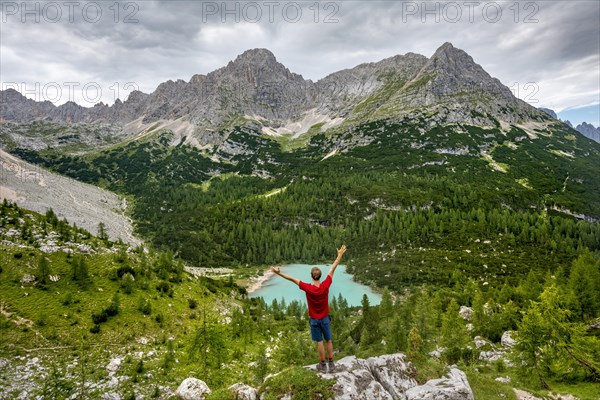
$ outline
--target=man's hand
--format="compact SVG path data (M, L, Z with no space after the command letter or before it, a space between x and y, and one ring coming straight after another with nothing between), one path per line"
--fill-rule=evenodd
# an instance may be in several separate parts
M272 267L271 269L271 273L272 272L278 275L280 274L280 268L278 267Z
M342 257L346 250L346 248L345 244L340 247L342 248L337 249L338 256L336 257L341 260Z
M342 245L337 251L338 254L336 259L333 263L328 274L328 276L333 277L333 275L342 257L346 250L346 246Z

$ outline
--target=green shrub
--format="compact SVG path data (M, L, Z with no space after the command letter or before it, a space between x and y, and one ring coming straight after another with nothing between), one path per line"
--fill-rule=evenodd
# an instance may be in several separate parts
M38 314L38 315L35 322L37 326L41 327L46 326L48 322L48 318L47 314L43 311Z
M141 358L137 364L136 369L136 373L140 374L144 372L145 368L144 363L142 359Z
M189 298L188 301L188 305L190 309L195 309L197 306L197 301L195 299Z
M107 316L115 316L119 313L120 305L120 300L118 294L117 295L116 292L111 301L111 303L105 310Z
M97 313L92 313L91 317L94 324L98 325L99 324L107 321L108 319L108 315L106 312L106 310L102 310L101 312Z
M158 283L156 287L157 290L162 293L166 293L170 291L171 287L169 283L164 281Z
M140 297L138 300L138 310L143 313L142 314L146 315L150 315L152 312L152 307L151 302L147 299L142 298L144 297Z
M73 303L73 296L71 292L67 292L63 297L62 301L60 302L65 306L67 306Z

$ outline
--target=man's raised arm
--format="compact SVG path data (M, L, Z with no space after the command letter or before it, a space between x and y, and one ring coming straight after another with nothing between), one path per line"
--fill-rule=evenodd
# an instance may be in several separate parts
M281 272L279 267L272 267L271 270L274 273L282 277L283 278L293 282L297 285L299 285L299 279Z
M338 254L336 259L332 265L329 272L328 271L328 276L333 277L334 272L342 258L342 257L346 250L346 246L344 245L342 245L340 249L336 249Z

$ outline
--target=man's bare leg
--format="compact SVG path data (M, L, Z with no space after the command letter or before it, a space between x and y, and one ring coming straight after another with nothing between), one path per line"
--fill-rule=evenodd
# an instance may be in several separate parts
M331 359L333 358L333 349L332 340L328 340L326 345L327 347L327 352L330 360ZM324 358L324 354L323 352L323 356Z
M325 351L323 343L323 341L319 341L318 343L317 341L317 347L319 354L320 357L320 361L324 361L325 359ZM328 349L329 347L329 343L331 342L328 342Z

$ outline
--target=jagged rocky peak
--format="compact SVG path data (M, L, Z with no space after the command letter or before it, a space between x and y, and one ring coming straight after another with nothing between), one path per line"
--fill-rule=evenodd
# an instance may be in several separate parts
M226 66L207 75L210 77L215 77L220 78L233 75L237 78L246 78L248 81L256 86L269 82L285 80L292 80L301 83L306 83L301 75L293 73L276 59L272 52L263 48L258 48L245 51L237 57Z
M508 99L512 98L512 92L498 80L492 77L464 51L454 47L451 43L447 42L439 47L422 70L416 79L429 75L434 77L431 87L432 92L438 96L453 95L462 89L470 90L474 89L478 91L484 90L495 94L499 94Z
M428 61L427 57L413 53L389 57L377 62L362 63L352 68L343 70L330 74L316 83L321 101L319 108L325 112L335 115L347 115L359 103L383 88L387 84L399 81L404 82L413 78Z
M404 113L427 108L435 114L436 123L461 122L484 126L493 126L497 120L513 124L532 119L541 120L550 120L548 116L534 107L515 97L511 91L497 79L489 75L469 54L448 42L440 46L415 77L394 95L389 103L387 110L391 109L398 113ZM473 116L473 110L479 116Z
M2 102L11 101L25 101L26 97L16 90L12 88L8 88L8 89L0 91L0 99Z
M236 57L235 61L231 61L230 63L236 62L249 63L256 65L262 63L272 63L277 62L275 55L269 50L265 48L255 48L253 49L249 49L245 51L241 54Z
M169 80L158 85L154 93L155 95L164 96L168 98L174 98L178 97L180 91L185 89L188 83L181 79L175 81Z

